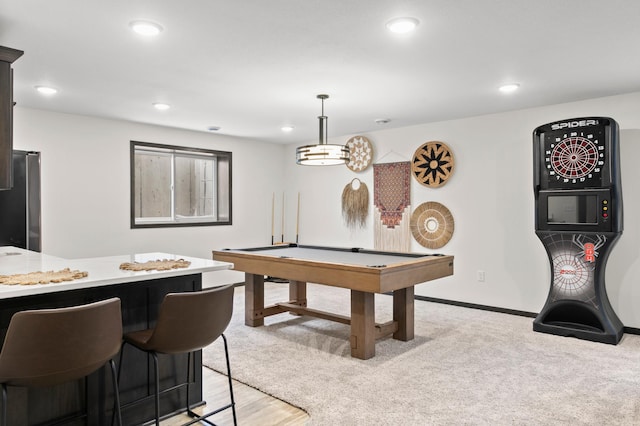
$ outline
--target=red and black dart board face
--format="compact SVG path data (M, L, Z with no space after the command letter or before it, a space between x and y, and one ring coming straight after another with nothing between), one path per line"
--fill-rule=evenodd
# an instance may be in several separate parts
M605 141L605 130L603 125L592 125L578 128L565 128L545 133L544 138L544 161L543 166L545 170L543 174L547 176L548 188L555 188L578 189L603 186L602 175L607 159L607 147Z

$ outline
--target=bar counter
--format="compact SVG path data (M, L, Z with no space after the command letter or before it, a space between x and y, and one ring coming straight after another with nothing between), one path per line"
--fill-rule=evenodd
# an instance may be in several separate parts
M98 287L102 286L178 276L190 274L230 269L234 266L230 263L163 253L148 253L124 255L79 259L65 259L10 246L1 246L0 251L0 275L21 274L38 271L60 270L66 268L88 272L88 277L67 282L30 285L0 285L0 299L47 293ZM128 271L119 269L120 264L127 262L131 263L136 262L140 263L159 259L177 260L182 259L191 262L187 268L166 270L140 271Z
M36 272L57 271L67 268L88 273L86 277L58 283L23 285L0 285L0 337L3 341L12 315L20 310L66 307L117 297L121 298L124 333L154 326L159 306L166 293L173 292L198 291L202 289L202 273L230 269L234 266L230 263L164 253L147 253L80 259L65 259L4 245L0 249L0 276ZM84 394L87 399L88 424L102 425L111 424L113 396L110 374L102 368L87 380L46 388L29 389L9 387L9 424L36 424L80 411L85 407ZM151 394L152 364L148 355L128 347L124 355L120 387L121 401L123 405ZM185 381L187 363L185 355L161 356L161 380L165 388ZM182 259L190 262L188 267L168 270L132 271L119 269L122 263L141 263L163 259L172 260ZM139 424L153 418L153 400L149 399L122 411L124 424ZM168 393L161 400L161 415L169 415L180 410L185 404L186 394L183 390ZM190 404L196 404L202 400L201 354L198 352L192 371L196 381L190 385Z

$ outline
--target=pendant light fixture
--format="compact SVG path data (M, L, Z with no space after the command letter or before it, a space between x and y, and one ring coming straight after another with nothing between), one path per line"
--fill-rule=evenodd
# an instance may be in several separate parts
M327 144L327 122L328 118L324 114L324 100L330 96L322 93L316 96L322 101L322 115L318 117L319 121L319 143L315 145L309 145L301 146L296 149L296 163L302 165L335 165L344 164L349 161L349 150L345 145Z

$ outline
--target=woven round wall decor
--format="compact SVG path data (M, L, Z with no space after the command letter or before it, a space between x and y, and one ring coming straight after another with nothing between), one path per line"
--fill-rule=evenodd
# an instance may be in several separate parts
M450 241L454 231L454 220L448 208L441 204L436 202L426 202L421 204L413 211L410 221L410 229L412 234L416 241L426 248L435 249L442 247Z
M346 145L350 153L348 162L346 163L347 167L353 171L358 172L365 170L372 162L373 156L373 148L371 143L365 136L354 136L347 141Z
M454 164L454 159L453 154L450 149L445 143L437 141L432 141L424 144L415 151L411 167L412 173L418 182L423 185L434 188L444 185L447 181L453 172Z

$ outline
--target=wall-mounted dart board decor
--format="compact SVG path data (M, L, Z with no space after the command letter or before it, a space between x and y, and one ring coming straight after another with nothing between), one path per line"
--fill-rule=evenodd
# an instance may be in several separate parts
M437 141L432 141L424 144L417 149L414 154L411 167L414 178L421 184L428 187L435 188L439 187L445 184L453 172L454 166L454 157L452 151L445 143Z

